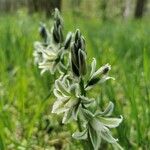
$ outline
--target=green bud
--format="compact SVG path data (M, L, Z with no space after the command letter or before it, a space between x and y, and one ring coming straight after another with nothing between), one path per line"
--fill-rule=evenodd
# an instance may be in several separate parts
M94 85L100 81L100 78L96 77L98 78L93 78L87 83L86 87Z
M47 39L48 35L47 30L45 24L41 24L39 30L40 35L43 39L45 43L47 43Z
M58 43L62 43L63 41L63 34L62 30L63 26L63 22L58 9L57 8L55 9L54 18L55 22L54 23L52 31L53 38L54 42Z
M79 71L80 75L85 75L86 73L86 55L84 51L80 49L79 49L78 53L79 67Z
M73 73L77 76L85 75L86 73L86 60L85 45L85 41L79 30L77 29L75 34L74 41L71 46L71 57L72 69Z
M68 48L70 45L72 37L72 33L70 32L69 32L66 37L66 39L64 43L64 49L68 49Z
M81 36L80 30L78 28L75 33L75 42L77 42L77 41Z

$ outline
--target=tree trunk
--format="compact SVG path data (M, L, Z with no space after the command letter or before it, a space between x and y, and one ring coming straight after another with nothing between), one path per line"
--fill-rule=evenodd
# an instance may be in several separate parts
M48 17L49 17L56 7L57 8L60 10L61 10L61 4L62 0L28 0L28 3L29 13L40 12L45 12L47 18Z
M132 6L131 1L133 0L125 0L125 4L123 8L122 7L122 12L124 13L122 13L124 18L127 19L128 19L131 14L131 4Z
M51 16L51 15L55 8L58 8L61 12L61 0L43 0L43 5L45 9L45 13L47 17Z
M103 21L107 20L107 16L106 12L107 6L107 1L105 0L101 0L101 6L100 7L102 11L102 19Z
M135 13L135 18L142 18L145 6L146 2L146 0L137 0L136 4Z

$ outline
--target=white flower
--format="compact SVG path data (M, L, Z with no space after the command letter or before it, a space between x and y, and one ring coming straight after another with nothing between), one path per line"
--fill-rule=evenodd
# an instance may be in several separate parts
M68 75L64 76L62 76L58 79L55 82L54 95L55 95L57 99L54 103L52 110L52 113L61 114L59 113L64 113L63 121L61 122L66 123L71 119L77 120L77 116L82 103L83 106L88 107L91 103L95 101L94 99L89 99L88 97L82 96L80 92L79 85L76 83L71 83L69 77L68 79Z
M114 128L118 127L120 123L121 123L123 119L122 116L119 118L114 118L110 117L110 118L107 116L111 115L112 112L114 107L112 102L110 102L107 108L102 112L99 111L94 114L93 114L89 111L85 109L82 109L83 114L89 121L87 122L85 130L81 132L75 132L72 136L76 139L85 139L89 138L91 142L94 149L94 150L98 150L100 146L101 142L102 139L112 144L116 147L122 150L123 148L117 143L118 139L113 138L110 130L108 129L110 128Z
M39 64L38 65L41 70L41 74L42 74L47 71L50 71L51 75L52 74L57 70L64 72L61 70L66 70L67 65L66 67L62 62L61 63L62 56L63 58L66 53L67 52L62 49L61 50L59 44L55 45L56 44L52 44L46 47L39 42L35 42L34 46L35 50L33 54L34 58L34 60L35 64Z
M39 42L35 42L34 45L34 49L35 49L33 53L34 59L34 63L37 64L43 61L43 58L42 54L44 50L44 49L43 45Z
M72 118L77 119L77 115L79 110L79 88L77 84L71 84L69 80L68 76L61 76L60 78L55 81L55 85L54 94L55 95L57 99L54 104L52 109L52 113L58 113L56 114L64 113L63 121L61 122L66 123Z
M95 85L99 83L99 84L103 83L108 80L111 79L115 80L113 79L115 78L108 76L109 71L111 70L111 66L108 64L105 65L101 67L97 70L96 69L96 60L94 57L93 60L91 64L91 71L88 82L87 83L85 86L85 89L86 91L89 90Z

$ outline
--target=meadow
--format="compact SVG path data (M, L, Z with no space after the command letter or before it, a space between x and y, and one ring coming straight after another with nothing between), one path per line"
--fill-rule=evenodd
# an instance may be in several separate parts
M40 21L45 21L48 27L52 24L51 20L47 20L38 15L29 16L23 13L19 14L0 16L0 150L22 150L26 149L30 150L59 149L82 149L81 143L72 139L70 134L77 128L76 124L72 123L65 126L61 123L61 117L51 113L51 108L54 101L53 95L50 91L54 80L53 76L46 72L42 77L40 74L40 70L34 65L33 56L33 43L40 39L38 31ZM93 57L96 57L99 66L108 63L113 67L110 73L115 79L115 81L108 81L103 86L99 86L95 92L100 94L98 99L100 106L105 106L110 99L115 105L115 109L114 116L122 115L124 119L120 126L113 132L118 138L120 143L125 150L150 150L150 37L150 21L146 18L142 20L134 20L124 21L126 20L109 21L103 22L95 18L88 18L73 16L69 14L63 14L64 18L65 31L75 31L76 27L80 29L86 40L87 51L88 55L88 61L91 62ZM104 143L103 143L106 149L112 149L110 145L108 146Z

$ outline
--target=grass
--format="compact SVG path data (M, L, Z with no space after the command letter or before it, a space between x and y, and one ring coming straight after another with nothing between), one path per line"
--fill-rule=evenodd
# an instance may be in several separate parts
M9 150L16 149L20 150L25 149L51 149L63 147L65 149L82 149L82 148L79 142L71 139L71 134L76 128L74 123L64 126L61 123L61 116L56 116L51 114L51 106L54 100L53 95L51 95L49 99L46 98L49 93L54 81L53 77L47 73L43 76L40 76L40 71L33 63L33 42L40 39L38 33L38 27L41 16L29 16L21 14L23 15L12 15L0 16L0 99L0 150ZM124 118L124 120L120 127L114 132L119 139L120 144L126 149L137 150L146 150L150 149L150 94L150 37L150 23L148 20L134 21L130 21L102 22L95 18L90 20L85 18L73 17L71 15L65 14L65 31L70 30L80 29L85 37L87 45L88 59L90 62L95 56L99 65L110 63L112 67L111 75L116 78L116 80L107 82L104 86L96 88L100 94L98 100L101 105L106 105L110 99L115 105L115 109L114 116L118 116L121 114Z

